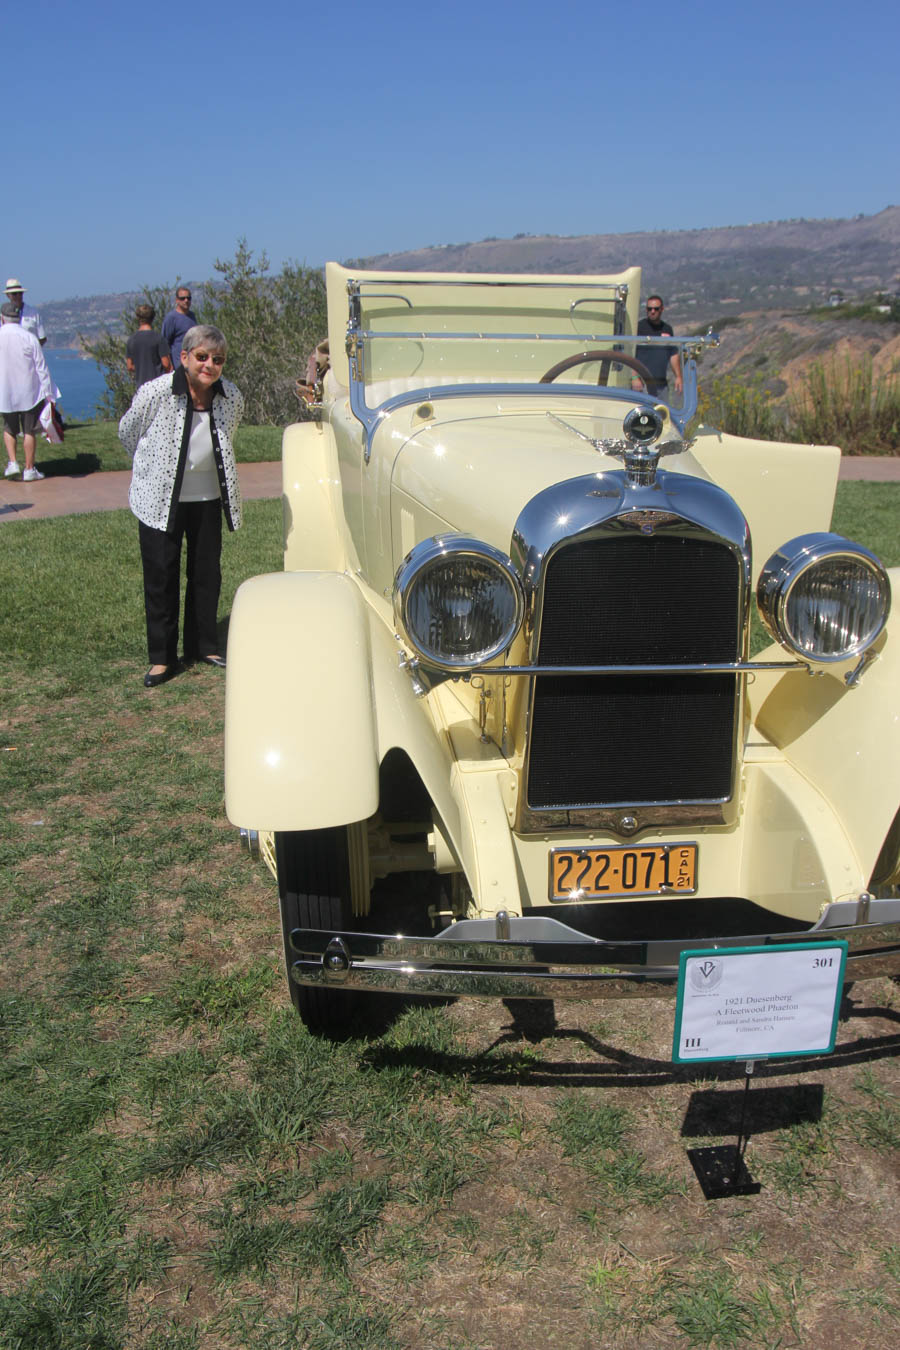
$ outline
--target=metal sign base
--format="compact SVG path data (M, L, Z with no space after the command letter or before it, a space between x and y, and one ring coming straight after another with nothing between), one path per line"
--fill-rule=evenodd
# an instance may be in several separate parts
M740 1143L728 1145L704 1147L688 1150L687 1154L706 1199L710 1200L732 1196L758 1194L761 1190L761 1183L754 1181L746 1168Z
M732 1196L758 1194L761 1190L761 1183L755 1182L747 1170L744 1160L744 1154L748 1140L745 1128L748 1097L755 1061L750 1060L745 1063L745 1088L742 1102L737 1141L732 1145L710 1146L688 1150L687 1154L705 1197L708 1200Z

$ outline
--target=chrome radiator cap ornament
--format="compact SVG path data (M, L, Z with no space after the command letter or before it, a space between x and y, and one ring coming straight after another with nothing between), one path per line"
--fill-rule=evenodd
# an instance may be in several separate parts
M625 438L623 456L628 483L641 486L654 484L661 450L656 444L664 427L663 417L655 409L636 406L624 417L623 428Z
M626 439L641 446L647 446L657 441L662 433L664 424L662 416L656 409L636 406L626 416L623 423L623 429Z
M650 486L655 483L659 460L664 455L680 454L690 448L693 440L673 440L657 443L665 425L664 415L655 408L638 405L631 409L623 421L624 438L594 438L552 412L547 413L548 418L591 444L600 453L623 460L627 482L631 486Z

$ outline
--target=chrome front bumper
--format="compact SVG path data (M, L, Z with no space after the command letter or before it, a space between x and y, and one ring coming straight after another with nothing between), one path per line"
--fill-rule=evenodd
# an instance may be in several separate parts
M292 950L291 977L300 986L425 995L523 999L609 999L674 996L677 991L679 958L682 951L844 940L849 944L845 980L900 975L900 900L868 898L866 922L859 922L860 907L853 903L832 903L814 928L800 932L689 940L607 942L587 936L551 918L506 918L461 921L432 939L322 930L295 929L289 937Z

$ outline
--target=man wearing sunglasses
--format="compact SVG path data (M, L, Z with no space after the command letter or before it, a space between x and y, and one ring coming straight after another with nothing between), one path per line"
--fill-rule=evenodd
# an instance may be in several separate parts
M654 395L666 396L668 387L667 381L669 364L671 365L676 394L681 395L683 388L681 362L677 347L655 345L637 347L635 355L648 369L653 377L647 391ZM664 303L660 296L651 294L646 303L646 318L638 320L637 335L655 337L674 336L672 327L662 319ZM634 389L641 388L640 381L632 381Z
M177 371L180 367L180 357L183 340L187 332L197 324L197 318L191 308L191 292L189 287L181 285L176 288L175 309L165 315L162 326L162 336L168 346L173 370Z

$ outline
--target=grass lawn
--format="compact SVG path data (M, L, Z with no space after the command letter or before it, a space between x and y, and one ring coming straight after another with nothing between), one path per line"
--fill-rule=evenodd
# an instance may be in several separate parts
M332 1045L306 1034L285 992L275 887L265 869L243 858L222 807L223 676L205 665L147 692L136 523L125 511L3 525L4 587L0 618L0 769L3 805L0 846L0 1350L478 1350L818 1346L892 1350L900 1338L900 1098L900 992L890 980L865 980L850 991L833 1056L761 1065L750 1099L748 1169L763 1186L758 1196L705 1202L684 1152L734 1139L744 1071L739 1065L679 1066L671 1064L672 1003L557 1004L555 1021L540 1004L527 1014L479 1002L409 1007L389 1029ZM835 524L900 565L900 485L841 484ZM241 578L280 567L280 503L247 502L245 528L224 540L223 624Z
M113 421L70 422L67 426L63 445L51 446L43 442L38 447L38 463L46 476L81 474L94 472L131 469L131 461L120 444L117 435L117 424ZM240 426L236 438L236 455L238 462L253 462L279 460L281 455L282 428L267 426Z

